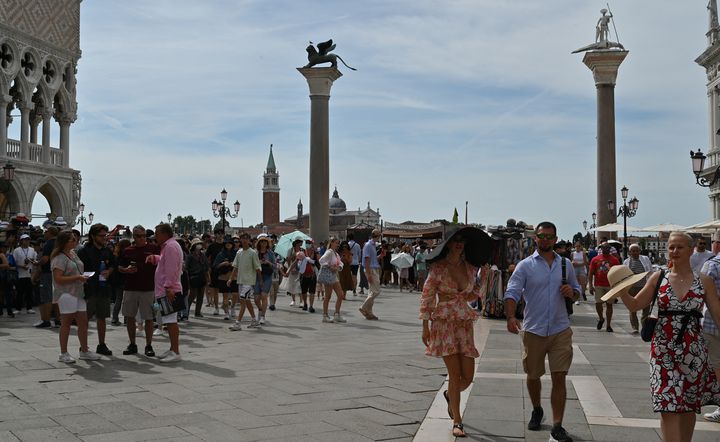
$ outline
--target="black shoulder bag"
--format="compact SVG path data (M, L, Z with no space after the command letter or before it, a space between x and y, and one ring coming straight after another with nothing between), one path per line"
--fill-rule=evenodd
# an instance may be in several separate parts
M647 342L651 342L654 334L655 329L658 319L657 317L647 316L643 321L641 329L641 337L643 341ZM651 315L655 305L659 292L660 287L665 274L665 270L661 270L655 289L651 305L650 312Z

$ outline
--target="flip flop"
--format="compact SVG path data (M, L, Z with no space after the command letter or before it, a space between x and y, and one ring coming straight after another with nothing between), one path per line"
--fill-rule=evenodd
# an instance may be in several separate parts
M448 391L446 390L442 392L445 399L448 404L448 409L447 407L448 414L451 419L453 418L452 410L451 410L449 402L449 398Z

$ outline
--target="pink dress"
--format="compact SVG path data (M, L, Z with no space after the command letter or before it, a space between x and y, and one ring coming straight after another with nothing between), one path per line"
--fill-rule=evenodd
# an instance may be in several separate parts
M427 348L425 354L431 356L441 357L456 354L461 354L468 357L477 358L479 354L474 343L473 325L478 316L477 312L469 306L468 302L475 301L481 296L480 285L476 283L477 269L467 264L467 277L469 282L466 287L460 288L450 276L447 263L439 262L431 266L429 274L424 284L420 307L420 320L431 320L430 337L430 344Z

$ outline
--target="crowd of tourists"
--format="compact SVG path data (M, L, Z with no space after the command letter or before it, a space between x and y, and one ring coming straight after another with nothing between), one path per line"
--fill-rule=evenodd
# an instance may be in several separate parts
M346 293L367 295L359 310L367 320L377 320L373 305L382 288L394 285L411 291L421 289L426 273L424 243L392 244L380 240L380 231L374 230L362 245L350 234L345 242L333 237L319 245L308 239L295 239L287 252L277 253L277 236L262 234L252 239L247 233L230 237L217 228L213 233L195 236L176 235L168 224L160 224L152 230L139 225L122 231L99 224L92 225L84 242L79 231L66 229L65 223L48 224L44 230L21 226L6 231L6 239L0 243L0 315L39 314L34 326L38 328L60 328L60 362L72 363L76 360L67 349L71 325L76 325L80 345L79 358L93 360L114 354L106 342L108 324L127 328L128 342L123 355L138 354L137 336L145 335L144 355L154 358L153 336L168 334L171 348L157 357L164 363L180 361L178 323L206 315L221 316L229 323L229 331L240 331L246 314L249 318L248 330L266 326L269 312L276 311L279 295L288 295L289 305L311 313L321 308L322 323L346 323L342 308ZM391 255L405 251L415 259L411 268L390 265ZM88 321L96 323L98 342L93 352L88 346Z

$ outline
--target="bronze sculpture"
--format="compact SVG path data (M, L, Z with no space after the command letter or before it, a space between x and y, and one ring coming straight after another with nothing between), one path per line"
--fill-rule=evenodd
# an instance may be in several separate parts
M317 43L317 50L311 41L306 50L308 54L308 64L303 67L305 68L309 68L322 63L331 63L331 67L337 68L337 58L348 68L355 71L356 69L347 65L339 55L331 53L331 52L336 46L331 39L325 42Z

